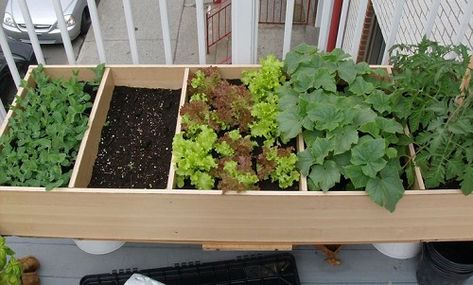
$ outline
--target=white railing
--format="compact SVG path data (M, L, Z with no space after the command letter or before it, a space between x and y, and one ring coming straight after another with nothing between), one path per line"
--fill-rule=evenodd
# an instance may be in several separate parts
M256 63L258 28L258 0L237 0L232 3L232 55L234 63ZM356 57L359 47L368 0L344 0L341 12L336 43L336 47L342 47L344 41L350 5L356 2L359 8L356 12L355 30L352 41L354 43L347 51ZM332 8L335 0L319 0L317 17L316 22L320 24L318 47L322 50L326 49L332 16ZM170 32L167 7L167 0L158 0L163 37L165 60L166 64L173 64ZM204 0L195 0L196 10L199 63L206 64ZM18 0L19 5L25 22L30 40L38 63L45 64L43 53L33 26L30 14L25 0ZM104 44L95 0L87 0L90 15L100 62L107 63ZM130 0L122 0L123 4L132 60L134 64L140 63ZM76 60L63 16L60 0L48 0L53 2L64 46L69 64L76 64ZM391 29L387 40L383 60L383 64L388 62L388 50L395 42L404 8L405 0L394 2L396 6L391 22ZM287 0L284 32L283 53L279 56L283 58L290 49L292 37L292 25L294 14L294 0ZM463 9L464 13L459 22L453 43L459 43L466 32L473 9L473 1L467 1ZM3 29L0 29L0 43L16 86L20 85L20 77L12 57ZM430 36L436 19L441 0L433 0L424 27L423 35ZM0 123L5 115L4 107L0 102Z

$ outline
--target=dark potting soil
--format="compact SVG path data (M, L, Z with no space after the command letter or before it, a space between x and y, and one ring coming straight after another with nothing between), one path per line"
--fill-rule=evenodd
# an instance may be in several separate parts
M160 189L166 187L172 151L172 142L175 131L179 105L181 90L136 88L117 86L114 90L106 122L103 128L97 157L93 170L92 178L88 187L103 188L149 188Z

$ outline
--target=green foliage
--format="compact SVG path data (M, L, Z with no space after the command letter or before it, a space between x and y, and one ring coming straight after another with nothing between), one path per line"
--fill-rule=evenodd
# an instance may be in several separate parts
M9 248L6 244L4 237L0 236L0 284L5 285L21 285L21 279L22 271L21 264L16 260L15 256L15 252Z
M285 80L282 70L283 63L274 56L270 55L261 60L261 68L257 70L244 72L242 75L242 82L247 85L255 103L252 108L251 113L253 117L253 121L250 125L251 135L254 137L261 137L274 142L278 136L277 120L278 108L278 97L275 91Z
M199 128L199 133L194 137L186 139L182 133L176 135L173 140L173 152L176 166L177 186L179 187L183 187L186 178L190 178L191 183L199 189L212 189L216 180L209 174L217 165L214 158L212 156L211 152L217 139L217 135L212 129L205 125L201 125Z
M25 97L16 99L16 104L13 108L14 114L8 122L9 131L0 138L0 185L46 187L47 190L62 186L66 186L69 180L76 157L79 146L88 123L88 115L92 106L91 96L84 91L86 84L93 86L100 81L99 77L94 82L80 82L76 73L68 80L57 79L53 80L47 77L43 71L43 66L39 67L33 70L32 76L36 83L35 89L26 87L27 93ZM98 77L104 74L99 67L96 73Z
M262 152L258 157L257 171L260 178L265 179L270 177L272 182L278 182L279 187L283 189L290 187L299 179L300 174L296 169L297 157L292 147L287 148L283 148L275 146L269 147L264 146Z
M256 189L254 185L259 181L257 176L250 170L246 171L239 169L239 164L235 161L231 160L225 162L223 169L225 173L223 177L224 181L227 179L231 179L236 181L240 186L236 187L242 187L246 190Z
M470 194L473 190L473 171L471 167L473 163L473 114L471 90L471 81L469 86L464 86L463 94L459 91L463 76L467 68L469 59L468 49L464 45L452 46L442 46L437 43L425 39L417 45L395 45L390 53L394 67L394 77L395 87L392 98L397 102L397 108L393 108L393 113L404 121L409 127L413 135L417 150L416 158L417 164L421 167L426 186L430 188L437 188L452 182L458 183L465 194Z
M384 74L378 71L372 71L366 63L355 64L349 55L338 49L330 53L319 53L316 48L304 44L297 47L286 56L285 69L291 79L279 88L279 107L281 112L277 117L283 142L296 137L302 130L306 147L304 151L298 154L297 165L303 175L307 176L309 189L328 191L343 180L348 181L347 189L365 189L373 201L391 211L395 210L395 205L402 196L404 191L400 175L403 170L399 164L400 158L407 141L403 132L403 126L393 118L391 111L394 107L389 90L390 84L384 81Z
M277 120L278 110L278 97L275 92L284 80L282 69L282 63L273 56L269 56L261 61L262 67L256 71L245 72L242 76L242 81L249 87L234 85L221 78L217 68L213 67L196 71L191 79L189 88L190 100L181 109L183 133L175 135L173 146L175 161L178 187L184 186L185 180L189 178L191 184L200 189L213 189L216 185L218 189L242 191L247 190L257 190L259 181L267 179L278 181L281 188L288 188L300 177L295 168L297 157L292 150L279 148ZM262 148L271 150L271 154L260 159L257 157ZM200 140L208 139L213 142L202 148ZM262 159L266 162L265 167L260 167Z

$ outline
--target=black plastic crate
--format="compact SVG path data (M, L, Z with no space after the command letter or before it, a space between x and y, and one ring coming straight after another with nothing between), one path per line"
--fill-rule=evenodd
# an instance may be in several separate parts
M169 267L143 270L131 269L115 271L110 274L87 275L81 279L80 285L123 285L130 277L134 273L139 273L161 282L167 285L219 285L257 285L296 285L300 284L298 273L294 257L288 253L280 253L282 254L242 256L234 260L213 262L200 264L200 262L194 262L178 264L173 267Z

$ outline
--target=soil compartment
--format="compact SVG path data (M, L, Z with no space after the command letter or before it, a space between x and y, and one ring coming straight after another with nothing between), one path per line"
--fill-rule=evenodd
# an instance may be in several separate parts
M92 177L88 187L93 188L145 188L162 189L166 187L171 156L172 142L176 126L181 90L137 88L116 86L113 93L106 121L102 131L96 160L93 168Z

